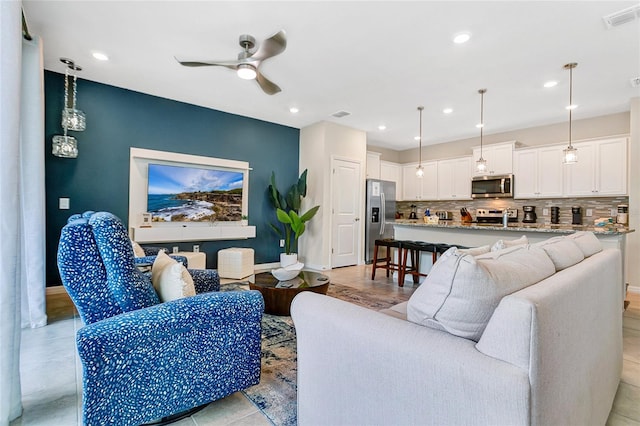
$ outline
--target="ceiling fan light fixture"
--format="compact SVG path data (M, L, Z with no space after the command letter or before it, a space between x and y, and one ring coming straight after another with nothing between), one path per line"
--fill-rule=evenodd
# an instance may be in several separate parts
M250 64L239 64L237 70L237 75L242 79L248 80L252 80L256 78L257 74L255 67L254 67Z

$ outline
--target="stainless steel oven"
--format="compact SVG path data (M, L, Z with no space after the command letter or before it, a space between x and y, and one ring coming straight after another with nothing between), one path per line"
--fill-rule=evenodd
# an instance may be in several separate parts
M513 198L513 177L512 173L507 175L490 175L474 177L472 180L471 189L472 198Z

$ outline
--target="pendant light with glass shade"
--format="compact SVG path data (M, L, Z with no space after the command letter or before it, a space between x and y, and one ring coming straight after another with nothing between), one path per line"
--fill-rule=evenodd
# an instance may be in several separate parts
M569 105L567 108L569 111L569 144L567 148L563 152L563 164L574 164L578 162L577 153L577 149L572 146L572 110L576 107L572 101L573 74L573 70L578 64L574 62L563 65L564 69L568 69L570 73L570 82L569 101Z
M424 109L424 106L418 106L419 116L419 163L416 169L416 176L420 178L424 177L424 168L422 165L422 113Z
M484 98L484 93L486 93L487 89L479 89L478 92L481 96L481 107L480 122L478 126L480 129L480 156L476 163L476 169L478 173L483 174L486 172L487 166L486 161L483 157L483 136L484 120L483 116L484 102L483 104Z
M71 77L69 70L74 72L81 71L81 67L76 65L73 60L65 58L60 58L60 61L67 66L65 70L64 91L64 105L61 118L61 125L63 129L63 135L53 135L52 154L58 157L67 158L76 158L78 154L77 141L74 137L67 134L67 130L76 131L84 131L86 128L86 118L84 113L80 110L76 108L77 88L77 77L74 73ZM72 82L71 89L72 93L70 98L69 89L70 81Z

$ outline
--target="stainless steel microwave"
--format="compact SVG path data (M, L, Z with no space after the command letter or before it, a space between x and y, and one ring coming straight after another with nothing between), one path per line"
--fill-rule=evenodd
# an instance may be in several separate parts
M513 177L512 173L507 175L489 175L473 177L471 185L471 192L472 198L513 198Z

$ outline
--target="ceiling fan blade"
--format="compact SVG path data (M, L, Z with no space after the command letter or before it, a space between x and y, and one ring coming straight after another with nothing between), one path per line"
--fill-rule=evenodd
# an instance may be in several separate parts
M280 30L280 31L269 38L265 39L260 45L258 49L250 58L254 59L258 61L262 61L269 58L277 55L283 52L286 48L287 42L286 38L286 34L284 30Z
M205 61L207 60L201 61L183 61L177 58L175 58L181 65L189 67L212 66L219 66L226 67L232 69L238 69L239 61Z
M280 87L271 81L258 71L257 73L256 80L259 85L265 93L269 95L273 95L281 91Z

